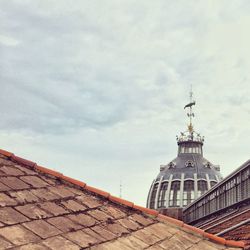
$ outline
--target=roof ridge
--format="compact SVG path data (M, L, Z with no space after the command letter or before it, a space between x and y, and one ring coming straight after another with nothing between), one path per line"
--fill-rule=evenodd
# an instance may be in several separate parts
M77 186L82 188L93 193L101 196L115 203L129 207L140 211L148 215L156 217L159 221L164 222L168 222L178 227L182 228L186 231L197 234L205 238L207 238L219 244L225 245L231 247L239 247L244 248L245 244L243 241L239 241L227 240L221 237L208 233L203 230L190 225L186 224L182 221L160 214L158 211L140 206L133 203L127 200L114 196L107 192L97 188L90 186L83 182L64 175L61 173L51 169L41 166L36 163L31 161L15 155L15 154L5 150L0 149L0 154L1 154L7 157L11 160L15 162L35 169L43 173L53 176Z

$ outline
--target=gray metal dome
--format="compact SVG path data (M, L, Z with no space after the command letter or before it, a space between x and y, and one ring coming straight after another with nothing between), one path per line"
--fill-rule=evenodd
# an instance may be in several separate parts
M177 139L178 149L178 153L177 157L167 164L160 166L160 172L152 184L149 191L147 202L147 207L152 209L177 208L182 208L192 202L217 183L223 179L220 173L220 166L212 164L212 163L203 157L203 146L204 138L202 137L193 130L192 121L193 114L192 111L192 107L196 103L191 101L188 105L184 106L190 108L188 115L190 119L188 130L181 134Z

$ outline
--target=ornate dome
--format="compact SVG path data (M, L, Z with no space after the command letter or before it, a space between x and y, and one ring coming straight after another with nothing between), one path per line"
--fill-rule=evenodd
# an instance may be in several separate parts
M203 157L203 148L204 138L194 131L191 118L195 116L192 112L192 106L196 104L192 100L192 91L190 97L191 99L189 104L184 107L189 109L188 116L190 120L187 131L181 133L177 138L178 152L177 157L165 165L160 165L160 172L152 184L148 195L147 206L148 208L157 209L161 209L174 207L179 208L183 208L203 194L222 179L219 166L212 163Z

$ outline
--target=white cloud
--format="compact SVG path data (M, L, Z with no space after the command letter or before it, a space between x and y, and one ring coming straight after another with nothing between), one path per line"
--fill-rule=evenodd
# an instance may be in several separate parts
M162 1L155 2L134 0L76 1L72 4L67 1L19 0L11 1L7 0L0 3L0 21L3 34L0 38L1 67L0 72L1 84L0 99L3 105L0 106L1 118L1 147L11 150L22 156L41 163L109 191L118 194L120 176L124 179L124 197L144 205L150 183L157 174L160 164L170 161L177 154L175 135L185 128L187 122L183 108L188 100L189 87L192 82L197 102L195 128L206 136L205 147L205 154L210 161L221 165L224 175L230 172L249 157L247 135L249 134L250 96L249 77L250 79L249 34L248 29L250 20L248 16L250 5L247 1Z

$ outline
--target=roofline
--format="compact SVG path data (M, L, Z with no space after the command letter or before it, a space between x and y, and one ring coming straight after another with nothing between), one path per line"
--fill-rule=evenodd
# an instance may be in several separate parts
M241 165L234 171L222 180L219 182L206 192L197 199L185 207L183 211L184 211L191 207L196 203L201 200L206 196L212 192L219 186L226 182L227 181L233 176L240 172L243 169L247 167L250 163L250 159L248 160Z
M0 153L16 163L24 165L39 171L45 174L47 174L65 181L70 183L95 194L105 198L113 202L127 207L133 209L138 210L148 215L153 216L163 222L173 223L175 226L183 228L184 231L188 231L194 234L198 234L198 235L213 241L218 244L225 245L231 247L239 247L244 248L246 244L242 241L225 240L224 238L206 232L198 228L186 224L182 221L160 214L158 211L140 206L133 203L127 200L114 196L107 192L97 188L90 186L83 182L64 175L61 173L47 168L42 166L37 165L37 163L28 160L17 156L14 154L5 150L0 149Z

